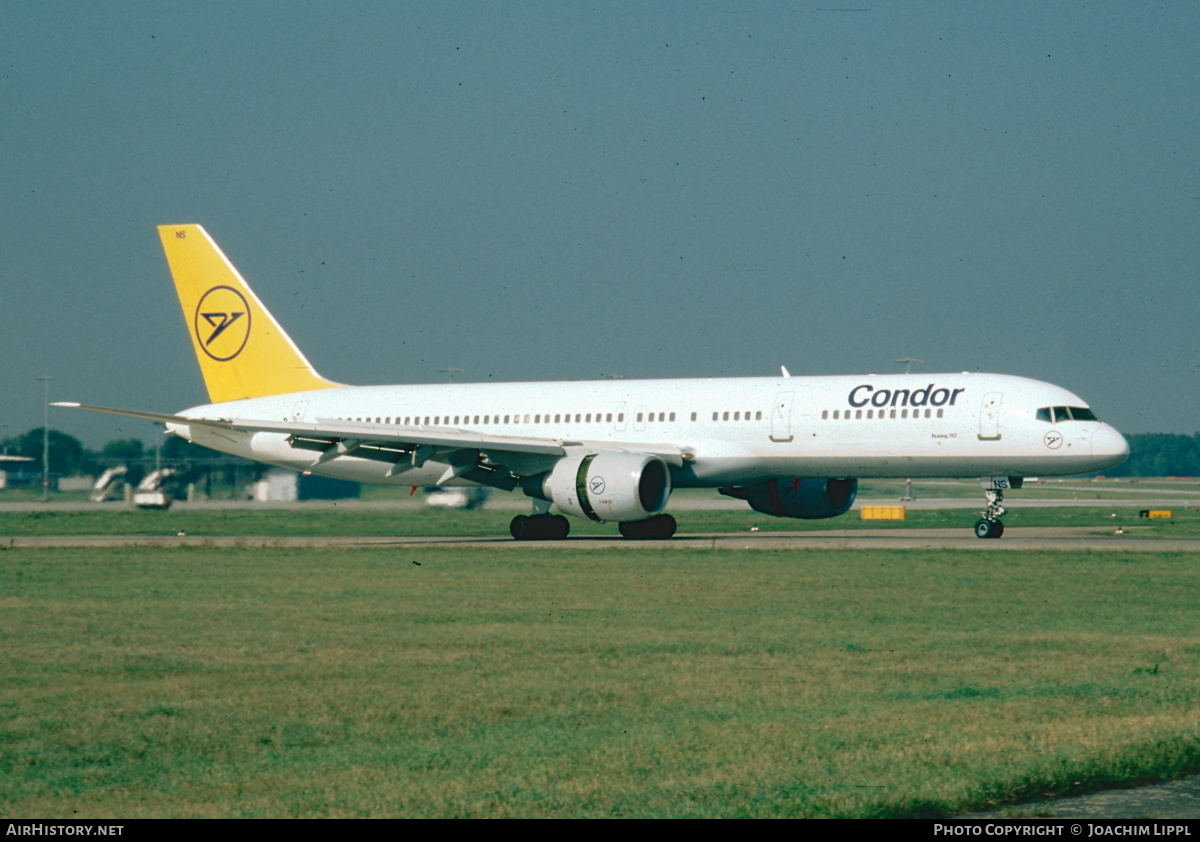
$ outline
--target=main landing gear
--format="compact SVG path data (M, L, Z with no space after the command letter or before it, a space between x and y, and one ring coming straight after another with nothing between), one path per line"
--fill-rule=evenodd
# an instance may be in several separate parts
M566 538L569 533L570 525L568 519L563 515L536 514L531 516L519 515L514 517L510 523L510 533L515 540L557 540Z
M619 527L620 534L624 537L630 539L665 539L673 537L677 528L677 523L674 517L668 514L660 514L647 520L620 522Z
M974 530L977 537L983 539L991 539L1000 538L1004 531L1004 525L1000 519L1007 511L1002 504L1003 496L1003 490L1009 487L1019 487L1018 482L1013 482L1008 478L987 477L982 480L986 501L986 507L980 519L976 521Z
M522 515L515 516L510 523L510 533L515 540L559 540L568 537L570 526L568 519L564 516L543 513L526 516ZM618 525L621 535L630 539L669 539L675 534L677 526L676 520L670 514L661 514L646 520L622 522Z

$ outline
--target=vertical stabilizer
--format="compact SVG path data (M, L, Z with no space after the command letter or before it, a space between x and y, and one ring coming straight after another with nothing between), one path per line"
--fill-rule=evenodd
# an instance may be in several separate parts
M210 400L214 403L338 386L318 374L201 226L189 224L158 226L159 233Z

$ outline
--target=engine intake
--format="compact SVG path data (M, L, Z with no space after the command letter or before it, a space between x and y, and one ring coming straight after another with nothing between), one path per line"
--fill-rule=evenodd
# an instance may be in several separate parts
M667 504L672 488L669 470L663 460L648 454L617 452L605 452L568 456L560 460L542 482L542 493L565 513L598 521L639 521L658 515Z
M838 516L849 510L855 499L857 491L857 480L853 478L804 478L795 477L773 479L747 486L732 486L720 488L719 492L724 495L746 500L755 511L774 516L801 519L820 519Z

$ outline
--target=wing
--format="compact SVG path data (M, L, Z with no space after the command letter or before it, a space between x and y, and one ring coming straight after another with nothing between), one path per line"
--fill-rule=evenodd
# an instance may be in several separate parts
M537 437L499 435L458 428L397 425L319 418L312 423L172 415L61 402L54 406L84 409L167 424L204 427L241 432L259 432L284 434L291 448L313 452L312 469L344 455L392 463L386 475L391 478L431 460L449 465L439 484L458 478L507 490L515 489L521 478L547 472L561 457L576 451L646 453L659 457L670 466L681 467L689 454L677 446L653 443L571 440Z

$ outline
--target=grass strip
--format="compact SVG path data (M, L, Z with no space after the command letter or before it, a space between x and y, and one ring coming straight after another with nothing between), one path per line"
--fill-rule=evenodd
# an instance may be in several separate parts
M0 551L0 813L33 817L313 816L494 817L936 816L989 808L1025 797L1082 791L1200 771L1200 636L1195 625L1196 557L1185 553L1006 553L1002 561L954 551L675 552L628 548L581 553L544 549L527 554L418 548L385 550L29 549Z

